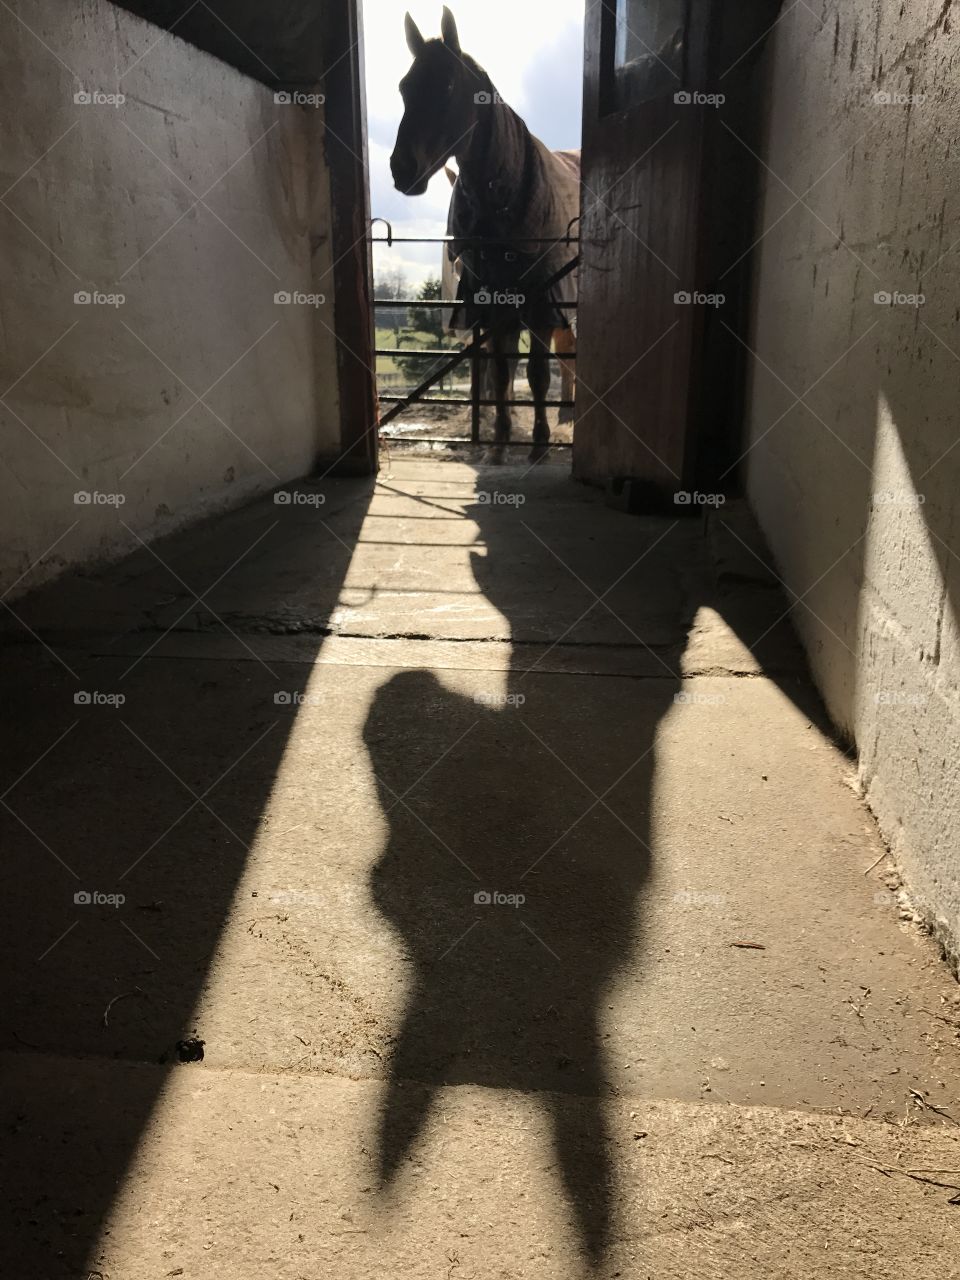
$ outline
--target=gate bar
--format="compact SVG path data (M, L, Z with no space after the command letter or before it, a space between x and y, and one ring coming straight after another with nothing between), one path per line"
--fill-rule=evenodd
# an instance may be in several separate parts
M431 349L410 347L411 348L375 348L375 355L392 356L418 356L439 358L459 354L459 350L450 348L435 350ZM548 358L554 360L576 360L576 353L557 353L552 351L548 353L542 353L543 358ZM503 353L501 358L525 360L529 358L529 352L518 352ZM496 353L482 350L476 353L478 359L496 359Z
M398 443L402 444L411 443L448 446L452 448L465 447L472 447L475 442L471 439L466 437L448 437L409 435L395 435L387 433L385 439L389 444ZM549 443L549 450L562 449L572 449L572 442L551 439ZM529 440L513 439L505 444L506 449L524 448L531 444Z
M413 300L391 299L374 299L372 303L373 307L385 307L426 309L433 308L455 308L465 305L463 300L445 300L435 299ZM551 301L550 305L559 308L570 308L577 309L578 301ZM496 304L490 304L491 311ZM502 311L504 307L497 308Z
M474 325L472 330L474 343L474 352L470 362L471 384L470 396L471 400L471 441L475 444L479 444L481 420L481 397L482 393L480 356L482 351L483 336L481 324L478 320Z
M479 322L475 327L475 331L482 336L475 336L468 345L452 355L451 359L447 361L426 378L406 396L397 402L380 420L380 429L395 417L409 404L419 400L422 393L431 387L465 359L472 358L475 351L480 349L480 345L484 339ZM391 397L382 396L383 401Z
M484 398L474 401L473 397L434 397L420 396L415 403L421 404L457 406L463 406L476 404L482 407L496 407L500 402L494 399ZM531 400L521 400L514 399L503 401L504 406L535 408L535 402ZM544 400L543 407L574 407L576 402L565 400ZM379 397L382 401L396 404L407 403L407 397L396 395L384 394Z
M473 392L471 397L472 411L471 432L475 442L479 442L480 415L479 410L480 367L477 355L489 334L484 334L483 321L477 320L473 327L473 337L471 341L403 397L383 396L379 399L394 405L380 419L378 426L379 431L413 402L429 403L423 398L423 393L446 376L450 371L468 357L471 362ZM560 268L546 281L536 287L535 292L540 295L578 268L580 255L576 255ZM433 300L434 305L444 305L441 300ZM529 406L533 401L519 402ZM441 403L452 403L441 399ZM552 304L561 306L570 304Z
M453 236L449 234L439 237L420 238L412 237L396 237L393 233L392 223L387 219L373 216L370 221L371 233L376 223L381 222L387 227L387 236L379 237L368 236L368 243L386 243L389 247L396 243L450 243L455 241L462 244L504 246L514 243L549 244L579 244L581 239L570 234L575 224L582 220L579 214L569 220L565 236L552 238L510 237Z
M497 238L489 237L474 237L446 235L442 237L421 238L417 237L370 237L369 243L384 243L390 245L398 244L455 243L465 245L482 245L508 249L511 244L523 244L578 245L580 242L578 237L522 237Z

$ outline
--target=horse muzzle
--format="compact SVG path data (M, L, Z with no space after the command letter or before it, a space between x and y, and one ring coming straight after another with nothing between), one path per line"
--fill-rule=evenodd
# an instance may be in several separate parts
M425 193L429 184L429 178L423 176L424 172L412 154L403 152L398 149L393 152L390 162L395 188L403 194L410 196L418 196Z

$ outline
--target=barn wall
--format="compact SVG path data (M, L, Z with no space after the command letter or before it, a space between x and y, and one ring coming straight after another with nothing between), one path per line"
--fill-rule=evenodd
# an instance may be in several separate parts
M64 7L58 0L13 0L0 9L0 91L4 124L0 218L0 374L4 444L0 466L0 589L26 590L71 564L120 554L146 539L300 475L337 452L340 431L329 242L330 203L321 108L276 103L272 90L105 0ZM327 295L322 306L276 303L280 291ZM81 91L125 96L121 103L75 101ZM122 295L122 301L78 303L79 294Z
M905 6L898 0L857 1L845 7L798 5L784 11L768 49L765 156L768 167L757 235L769 227L757 251L748 454L744 462L750 497L788 588L801 599L793 611L831 715L856 745L862 786L920 907L956 958L960 936L960 639L958 635L960 420L960 108L955 91L960 61L960 16L941 0Z

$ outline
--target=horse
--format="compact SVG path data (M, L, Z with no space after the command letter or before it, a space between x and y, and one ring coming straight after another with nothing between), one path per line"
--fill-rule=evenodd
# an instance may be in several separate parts
M567 357L560 360L561 386L561 400L567 402L559 409L558 424L574 421L574 412L571 404L575 395L574 359L576 352L575 315L567 325L556 328L552 335L553 348L557 355ZM462 270L462 260L453 256L452 248L449 243L444 246L441 265L441 297L452 299L458 293ZM494 399L496 387L491 361L485 358L482 365L481 384L484 398ZM581 152L572 150L553 153L572 166L579 182ZM443 311L445 326L448 332L463 337L466 331L455 327L456 310ZM505 398L508 402L514 399L514 382L517 360L513 358L510 362L509 379ZM457 184L457 174L445 163L444 171L452 188ZM484 350L491 350L489 339L484 345Z
M414 63L399 85L405 107L390 164L396 190L411 197L424 194L432 177L455 155L460 170L452 195L448 228L451 256L462 264L455 328L471 329L479 322L488 331L493 360L496 405L494 443L487 460L500 463L511 433L509 351L515 349L523 328L530 330L528 378L534 401L534 441L530 460L539 462L548 452L550 434L545 405L550 382L549 346L555 329L570 327L565 305L576 299L575 269L555 279L576 258L577 248L569 242L568 229L579 213L579 167L546 147L502 99L484 68L462 50L454 15L444 6L439 39L425 39L408 12L405 18L405 36Z

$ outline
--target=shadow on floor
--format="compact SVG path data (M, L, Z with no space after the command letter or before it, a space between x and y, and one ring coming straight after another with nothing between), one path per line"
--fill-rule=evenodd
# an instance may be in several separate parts
M358 636L368 668L419 665L423 636L445 649L447 672L428 664L387 676L373 696L363 733L388 831L383 849L357 850L376 904L410 963L409 1000L394 1042L382 1044L386 1084L376 1159L385 1188L413 1150L436 1092L443 1084L472 1083L534 1094L550 1115L557 1163L585 1255L599 1265L611 1235L617 1187L604 1116L611 1087L605 997L642 944L653 863L657 734L679 691L689 627L701 603L729 613L775 678L788 629L775 591L735 592L735 608L713 587L702 523L632 519L604 509L597 495L571 483L564 467L486 469L452 464L419 478L382 478L374 512L368 485L332 484L323 510L260 503L165 543L99 575L76 575L14 607L41 642L8 645L6 704L18 734L5 744L5 849L18 870L7 892L9 926L0 941L4 970L21 974L9 996L4 1048L58 1062L67 1083L53 1104L8 1100L12 1131L29 1158L6 1187L25 1274L75 1275L98 1265L96 1244L119 1188L136 1187L138 1145L149 1126L164 1120L157 1103L180 1040L205 1034L193 1015L216 979L225 923L264 913L242 881L315 660L329 631ZM222 1027L237 1063L246 1063L242 1016ZM124 905L74 902L75 893L125 894ZM109 1059L145 1064L118 1087ZM782 667L785 688L802 668L791 649ZM610 662L641 679L597 679ZM466 637L485 642L468 673ZM77 1057L102 1065L102 1073L69 1070ZM325 1009L309 1011L323 1036ZM122 692L121 705L92 697Z
M234 908L244 869L297 715L298 705L348 569L373 487L369 481L300 486L328 494L321 521L316 508L276 507L270 498L162 542L102 572L73 574L13 606L19 619L5 634L3 694L10 727L2 748L3 844L10 877L5 894L6 924L0 939L0 964L7 975L2 1049L56 1056L64 1065L64 1088L54 1100L8 1099L9 1136L29 1158L4 1178L4 1198L20 1274L47 1277L95 1274L97 1237L119 1190L133 1174L137 1148L162 1091L165 1075L155 1064L181 1070L178 1043L205 1035L193 1016L211 971L225 919ZM275 661L266 635L217 604L210 610L191 595L234 587L234 610L305 579L324 590L300 636L298 662ZM109 1059L152 1065L116 1082ZM70 1060L83 1058L104 1064L103 1074L69 1071Z
M374 899L413 969L403 1021L393 1049L379 1126L378 1160L382 1194L413 1155L440 1087L468 1084L532 1093L548 1113L558 1170L588 1263L599 1267L609 1242L617 1193L604 1112L612 1087L603 1014L617 972L635 963L643 936L643 888L651 876L658 729L680 694L686 626L701 603L722 604L709 577L679 585L704 555L696 546L703 524L613 517L624 544L613 558L591 545L589 518L559 531L532 510L494 495L524 493L518 474L479 470L475 500L463 513L477 525L477 549L470 555L476 586L505 620L516 644L503 647L501 670L488 670L473 696L453 691L432 670L406 670L384 682L372 703L364 734L390 835L370 879ZM646 658L649 678L634 682L625 701L618 681L528 678L551 670L550 649L524 643L539 630L538 608L553 618L552 642L590 637L580 669L619 642ZM777 594L762 590L756 610L741 587L737 596L741 630L783 653L791 648ZM561 622L550 593L571 575L585 586L579 607ZM617 610L595 601L615 583ZM530 581L532 563L539 588L518 593L517 580ZM785 669L800 670L795 653ZM800 691L792 675L783 682Z

